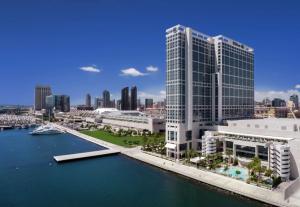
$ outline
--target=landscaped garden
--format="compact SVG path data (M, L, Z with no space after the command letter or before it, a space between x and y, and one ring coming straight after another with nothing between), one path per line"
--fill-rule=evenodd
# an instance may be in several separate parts
M142 146L149 151L155 151L156 153L155 149L163 150L162 145L164 148L165 139L164 134L155 133L151 134L151 133L147 131L141 132L143 133L137 134L135 130L130 130L118 129L117 131L113 131L111 127L109 126L104 126L103 129L92 130L88 130L80 131L85 134L101 140L105 141L121 146L125 147L129 147Z

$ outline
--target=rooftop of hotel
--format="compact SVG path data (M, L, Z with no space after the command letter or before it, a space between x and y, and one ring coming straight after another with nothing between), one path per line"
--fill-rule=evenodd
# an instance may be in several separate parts
M276 139L290 141L288 140L299 139L300 141L300 120L292 119L268 118L266 119L255 119L241 120L227 121L228 126L218 126L217 128L218 132L228 134L246 136L255 137L259 137L269 139Z
M230 38L226 37L222 35L212 36L207 35L191 28L193 36L200 38L207 41L211 39L224 42L229 43L229 44L252 53L254 52L254 49L244 44ZM177 25L172 27L166 30L167 35L173 32L178 31L184 32L186 28L190 28L179 24Z

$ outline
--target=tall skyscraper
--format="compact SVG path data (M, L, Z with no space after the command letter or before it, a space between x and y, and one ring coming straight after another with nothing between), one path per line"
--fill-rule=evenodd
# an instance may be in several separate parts
M166 30L167 52L167 79L166 86L167 90L166 99L167 118L166 131L166 142L172 143L173 149L167 147L167 154L178 158L188 149L194 149L199 150L201 147L202 127L222 122L222 120L251 118L254 114L254 53L253 49L243 44L236 41L220 35L219 36L211 37L187 27L178 25Z
M297 110L299 109L299 98L297 94L292 94L294 95L290 96L290 101L292 101L294 103L296 111Z
M66 95L61 95L61 104L62 108L61 111L64 112L70 112L70 96Z
M126 87L122 89L121 94L121 110L130 110L130 106L129 93L129 89L130 88Z
M35 110L40 111L38 110L46 109L46 96L48 96L52 94L50 86L46 86L38 85L35 87Z
M103 106L104 108L108 108L111 107L110 94L111 93L107 90L104 90L103 93Z
M46 106L47 110L53 110L61 112L69 112L70 110L70 97L66 95L49 95L51 96L46 96Z
M153 108L153 99L146 98L145 101L145 108Z
M85 105L87 107L91 107L91 96L88 92L88 94L86 94Z
M134 86L132 87L131 88L131 93L130 100L131 98L130 105L130 109L133 110L137 110L137 88L138 87Z

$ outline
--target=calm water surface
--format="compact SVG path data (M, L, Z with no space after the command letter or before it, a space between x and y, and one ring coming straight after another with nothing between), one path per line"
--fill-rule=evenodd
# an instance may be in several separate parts
M99 207L185 207L193 206L202 207L208 206L213 207L228 206L232 207L245 206L264 206L260 203L229 194L207 186L139 162L120 155L57 164L53 159L54 155L82 152L105 149L96 145L68 134L56 135L33 136L29 135L27 130L11 130L0 132L0 207L18 206L23 207L48 207L53 206L62 207L66 206Z

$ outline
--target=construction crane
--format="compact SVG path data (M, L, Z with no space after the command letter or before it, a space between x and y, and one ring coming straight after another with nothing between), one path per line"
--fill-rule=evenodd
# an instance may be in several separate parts
M289 108L290 111L294 119L297 121L297 118L294 113L292 109L293 108ZM300 132L300 124L299 127L296 121L296 124L298 132Z

